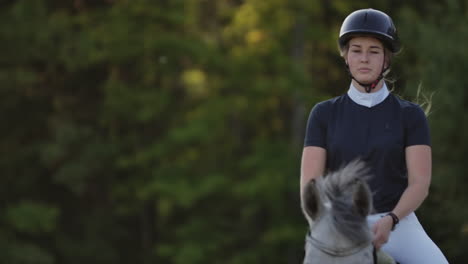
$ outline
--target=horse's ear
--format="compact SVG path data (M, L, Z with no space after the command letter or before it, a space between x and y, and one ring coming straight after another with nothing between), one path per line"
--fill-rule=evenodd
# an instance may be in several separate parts
M371 213L372 207L372 200L371 193L367 184L362 180L358 180L358 182L355 191L353 195L353 200L354 206L358 214L364 217Z
M302 209L305 215L313 220L314 220L318 217L320 209L321 202L315 179L311 179L305 186L302 193L301 201Z

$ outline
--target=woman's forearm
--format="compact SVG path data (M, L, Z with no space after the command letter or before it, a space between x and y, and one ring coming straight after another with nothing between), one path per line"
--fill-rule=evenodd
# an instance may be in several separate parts
M414 146L407 147L406 152L406 160L408 171L408 186L402 195L398 203L394 209L393 212L401 219L413 212L420 206L427 196L429 192L429 188L431 180L432 163L431 154L431 148L426 145L416 145Z
M305 185L311 180L323 175L325 168L326 150L320 147L311 146L309 147L305 147L302 154L301 168L300 185L300 192L302 198L302 192Z
M425 184L412 184L407 187L393 211L400 220L416 210L423 202L427 196L429 187Z

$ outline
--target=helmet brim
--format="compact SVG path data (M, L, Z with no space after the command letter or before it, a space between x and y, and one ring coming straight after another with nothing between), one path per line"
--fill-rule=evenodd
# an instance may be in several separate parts
M339 44L340 48L343 48L348 42L348 41L354 37L361 36L367 36L374 37L382 41L383 45L387 48L392 52L394 53L398 52L400 48L398 44L398 41L396 40L391 36L378 31L370 30L352 30L345 33L340 36L339 40Z

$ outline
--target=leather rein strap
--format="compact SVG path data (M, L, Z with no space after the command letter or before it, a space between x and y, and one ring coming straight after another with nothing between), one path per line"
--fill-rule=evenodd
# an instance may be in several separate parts
M370 243L371 242L365 242L358 245L354 247L346 248L331 248L326 245L322 242L315 238L309 233L309 237L308 235L307 238L311 243L314 247L327 254L334 257L343 257L352 255L357 253L367 247ZM373 247L373 256L374 264L377 264L377 253L375 247Z
M377 249L374 245L373 247L373 262L374 264L378 264Z

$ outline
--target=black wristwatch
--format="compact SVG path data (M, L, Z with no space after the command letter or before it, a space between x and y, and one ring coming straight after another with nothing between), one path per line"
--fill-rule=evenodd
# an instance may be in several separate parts
M399 223L399 218L392 212L387 213L385 216L391 216L392 218L393 223L391 231L392 229L392 231L395 230L396 225Z

